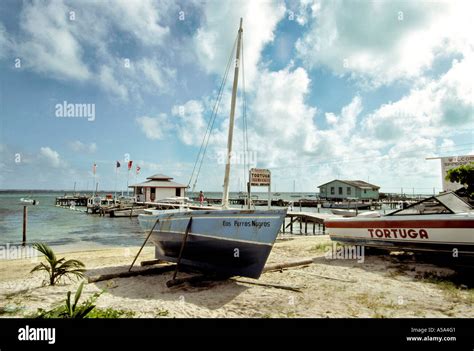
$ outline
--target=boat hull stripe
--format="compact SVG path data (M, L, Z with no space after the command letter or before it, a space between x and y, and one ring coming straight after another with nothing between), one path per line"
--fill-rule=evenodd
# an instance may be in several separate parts
M433 220L386 220L382 221L380 220L354 221L342 221L330 220L325 222L326 228L474 228L474 218L473 219Z

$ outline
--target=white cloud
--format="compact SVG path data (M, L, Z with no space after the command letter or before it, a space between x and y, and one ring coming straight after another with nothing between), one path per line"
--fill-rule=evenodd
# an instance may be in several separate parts
M144 116L136 118L136 121L139 125L142 131L146 136L148 138L152 140L156 140L163 139L166 135L170 128L170 124L166 114L162 113L156 117L152 117Z
M326 66L339 75L348 74L363 81L367 80L372 85L386 84L401 79L414 79L430 68L437 57L452 54L464 54L472 49L473 41L469 36L471 24L472 2L390 2L368 1L361 2L323 1L314 15L311 28L296 44L297 51L306 64L311 67ZM404 20L398 20L401 15Z
M167 16L172 5L172 2L147 0L134 1L122 0L109 0L107 1L94 2L92 6L97 8L98 11L108 16L110 21L123 32L132 34L140 42L146 45L155 46L163 43L169 32L169 28L162 24L163 18Z
M314 134L316 130L314 118L316 114L316 108L306 105L305 100L310 88L310 80L306 71L302 68L293 69L289 67L276 72L266 70L260 73L256 85L256 94L249 115L253 117L249 122L253 132L260 138L266 138L262 146L262 157L269 158L271 163L287 158L288 154L285 149L293 149L297 147L305 152L310 151L314 143Z
M202 102L194 100L190 100L183 105L177 105L172 108L172 115L176 118L177 130L178 136L183 143L187 145L199 145L201 143L207 128L207 124L203 115L204 111L204 107Z
M72 32L72 28L67 18L68 8L65 4L60 1L53 1L46 4L42 2L37 1L24 6L20 18L20 27L24 34L24 39L19 42L16 48L17 53L23 60L25 67L30 68L40 73L51 74L57 78L75 79L80 81L87 80L90 76L90 72L88 68L81 59L83 52L80 44L77 40Z
M114 75L114 71L108 66L102 66L100 70L98 79L101 85L105 90L110 92L116 96L123 100L128 100L129 94L127 87L119 82Z
M38 73L57 79L92 83L98 85L113 96L126 101L132 96L140 99L140 93L144 90L155 93L162 93L170 90L169 78L173 77L174 71L159 61L159 54L133 61L133 52L129 52L128 58L131 62L131 69L124 69L124 58L119 58L116 44L126 47L129 42L146 53L150 50L162 54L169 49L165 45L169 36L169 28L162 23L169 17L168 12L176 10L176 5L171 2L146 0L141 1L107 0L96 2L86 2L79 4L65 0L56 0L48 2L37 1L24 3L20 16L20 30L13 47L14 54L21 58L24 67ZM0 27L0 45L4 41Z
M11 50L12 46L13 45L8 37L8 35L4 26L0 21L0 58L1 58L5 57L7 53Z
M469 55L461 61L454 61L451 69L437 80L427 80L424 85L412 89L406 96L395 102L383 105L366 118L364 125L369 132L369 136L390 142L394 142L420 137L433 138L446 136L453 133L458 133L464 129L473 131L474 121L473 89L471 79L474 74L474 55Z
M287 20L295 20L299 25L303 26L307 25L312 17L314 17L320 8L320 3L316 1L312 0L288 0Z
M86 144L78 140L70 142L70 146L72 150L76 152L95 153L97 149L97 147L96 143L92 142L93 143Z
M211 1L206 3L204 8L205 22L198 30L194 38L196 54L200 63L206 71L221 75L227 63L231 49L236 37L240 18L243 17L244 58L246 77L250 88L257 72L257 68L264 46L273 40L277 23L284 17L285 7L282 1L249 1L240 1L236 4L226 1Z
M169 93L176 77L176 70L162 65L158 58L143 58L136 63L136 70L131 72L130 78L136 80L136 84L145 85L144 87L151 93Z
M451 139L443 138L439 148L440 149L445 153L448 154L454 151L455 149L455 142Z
M63 163L58 152L54 150L49 147L41 147L40 150L40 157L47 161L51 166L56 168L60 167Z

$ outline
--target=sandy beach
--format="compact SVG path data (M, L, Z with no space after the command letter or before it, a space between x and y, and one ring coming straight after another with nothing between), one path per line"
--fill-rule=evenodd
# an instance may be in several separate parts
M352 260L329 259L324 256L332 244L327 236L285 236L276 242L267 264L288 262L313 258L314 264L263 274L258 282L283 285L299 288L300 292L254 285L230 280L188 284L167 289L166 282L172 278L172 272L151 276L140 276L114 279L85 285L81 301L95 292L105 290L97 301L97 307L131 311L134 317L178 318L183 317L255 317L260 318L291 317L474 317L474 288L452 280L455 271L428 263L416 262L412 255L399 255L391 254L365 255L363 263ZM39 260L29 259L2 260L0 266L0 317L23 317L31 315L39 308L49 309L63 302L68 291L75 292L79 283L68 281L56 286L42 286L46 273L29 273ZM127 269L139 247L131 247L60 253L59 257L81 260L87 266L87 276L123 271ZM153 246L146 246L137 263L138 270L140 261L153 259ZM187 273L178 273L181 278Z

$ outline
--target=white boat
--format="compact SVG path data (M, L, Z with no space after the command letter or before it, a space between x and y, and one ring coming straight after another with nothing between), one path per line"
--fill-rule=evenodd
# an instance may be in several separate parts
M227 276L245 276L253 278L258 278L262 272L264 266L286 214L287 209L271 210L229 209L229 183L232 149L232 143L239 71L239 65L235 65L230 114L223 196L221 209L215 210L200 210L178 209L174 211L152 212L152 214L139 215L139 222L143 229L150 234L150 240L156 245L155 254L156 258L165 261L175 262L194 267L206 272L215 273ZM237 36L236 55L235 63L240 61L242 31L242 18Z
M22 198L21 197L20 202L27 204L38 205L39 203L40 202L34 199L28 198Z
M451 192L429 198L410 205L406 208L395 211L387 215L371 218L364 216L358 216L350 218L332 218L325 221L326 228L332 240L347 244L354 244L392 249L399 249L421 251L452 252L456 249L459 254L474 254L474 212L471 206L455 194Z
M182 204L187 204L192 202L189 197L166 197L168 198L160 199L159 199L154 202L161 203Z
M97 211L101 210L101 208L110 208L116 206L120 203L118 200L111 198L105 197L105 198L98 196L100 195L96 195L89 198L88 197L86 210L88 213L89 209L92 213L98 212Z
M355 210L347 209L332 209L331 212L335 215L337 215L345 217L354 217L358 214L357 213Z

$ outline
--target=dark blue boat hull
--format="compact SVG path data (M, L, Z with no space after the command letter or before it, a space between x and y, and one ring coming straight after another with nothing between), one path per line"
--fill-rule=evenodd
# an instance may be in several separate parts
M140 223L144 230L149 232L157 220L159 220L149 239L156 245L156 258L166 261L177 262L180 250L185 238L186 228L192 216L192 221L184 247L180 263L210 273L229 276L242 276L254 278L260 277L277 235L286 215L286 209L282 210L229 210L207 211L193 211L181 213L166 213L155 215L143 215L139 216Z
M197 268L204 272L228 276L244 276L254 278L259 278L272 248L270 245L262 245L251 243L244 243L212 238L205 238L192 235L189 235L182 253L181 264ZM184 235L166 233L163 236L158 233L152 238L156 246L155 253L155 258L172 262L177 262Z

